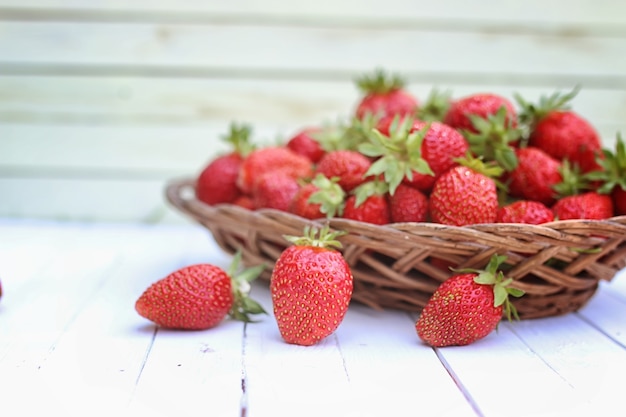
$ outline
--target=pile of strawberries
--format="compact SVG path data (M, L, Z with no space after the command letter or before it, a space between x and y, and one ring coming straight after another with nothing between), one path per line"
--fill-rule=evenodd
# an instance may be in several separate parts
M357 81L364 93L348 121L304 128L281 145L258 147L251 143L251 126L233 124L224 139L232 144L232 152L212 159L197 177L196 197L209 205L228 203L252 209L270 208L287 211L311 219L339 216L375 224L428 221L457 226L499 222L536 224L565 219L603 219L626 213L626 154L622 139L618 136L614 150L602 149L601 139L592 125L568 106L579 90L564 94L555 93L531 104L516 94L517 107L506 97L490 93L482 93L454 99L449 95L435 91L422 103L407 91L402 80L379 71Z
M532 105L517 95L518 109L507 99L496 94L482 93L456 99L434 91L423 104L406 90L401 79L378 71L357 81L364 93L348 123L304 128L282 145L255 147L250 141L251 127L233 124L225 137L234 150L211 160L196 180L196 198L210 205L233 204L252 210L268 208L287 211L309 219L340 217L376 224L428 221L457 226L497 222L538 224L563 219L603 219L626 213L626 149L619 135L614 150L602 149L599 136L589 122L567 107L577 90L567 94L553 94ZM339 327L350 305L353 288L353 275L339 248L342 231L331 231L326 225L320 229L305 229L301 236L284 236L291 244L281 254L273 268L270 283L273 311L280 334L287 343L309 346L332 334ZM152 284L136 301L137 313L163 327L183 329L209 329L228 317L249 322L252 316L266 311L248 296L251 281L261 272L261 266L239 272L240 252L228 272L209 264L187 266ZM422 311L414 327L421 341L431 346L468 345L488 335L496 328L502 317L518 317L508 296L524 296L499 269L506 257L495 254L484 270L459 270L440 285Z

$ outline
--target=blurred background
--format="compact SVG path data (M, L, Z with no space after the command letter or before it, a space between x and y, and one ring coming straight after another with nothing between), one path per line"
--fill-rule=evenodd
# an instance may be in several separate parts
M488 90L511 98L517 92L529 100L581 86L572 106L598 129L606 146L612 146L618 131L626 132L626 2L598 0L452 1L413 0L361 1L321 0L304 2L281 0L0 0L0 217L65 220L166 223L188 221L168 206L162 192L170 179L197 175L210 158L225 149L219 138L233 121L251 123L255 142L266 143L290 137L300 129L348 117L360 95L353 79L378 67L407 78L409 90L423 101L433 87L449 91L456 97Z

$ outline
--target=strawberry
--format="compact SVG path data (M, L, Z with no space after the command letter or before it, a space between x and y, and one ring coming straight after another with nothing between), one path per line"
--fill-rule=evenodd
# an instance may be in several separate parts
M479 133L470 117L473 115L485 119L490 115L495 115L500 108L504 108L506 124L515 127L517 124L517 116L515 108L511 101L504 97L493 93L476 93L452 101L444 119L444 123L456 129L470 131L468 132Z
M383 116L408 115L414 115L418 108L418 102L416 98L405 89L405 81L397 75L389 76L382 70L376 70L373 75L366 75L361 77L356 80L357 85L364 95L358 103L355 112L356 118L361 119L369 115Z
M564 197L558 200L552 207L555 219L561 220L576 219L593 219L598 220L610 218L614 215L614 209L613 202L610 196L593 191L590 191L585 193L572 195Z
M320 230L306 227L302 237L288 236L284 237L293 244L283 251L277 260L271 276L270 287L274 315L281 335L287 343L306 346L313 345L334 332L341 323L348 309L353 290L353 277L349 266L342 254L337 249L342 246L336 239L342 232L331 232L326 225Z
M237 274L238 266L241 259L241 253L236 253L228 272L212 264L194 264L175 271L150 285L136 301L135 308L139 315L164 328L196 330L202 330L214 327L221 323L227 315L235 319L247 322L251 321L250 315L265 313L261 305L249 298L250 283L262 272L263 266L254 267Z
M504 314L511 320L512 315L517 318L517 312L507 296L511 295L517 297L523 295L522 291L508 286L513 282L510 278L505 279L503 272L497 269L506 257L494 255L491 259L485 270L463 270L444 281L433 294L423 309L415 325L418 336L424 342L432 347L461 346L470 344L485 337L495 330Z
M389 197L391 222L422 222L427 220L428 214L428 197L418 189L404 184L400 184L393 195Z
M197 199L211 205L222 203L232 203L240 196L241 192L236 183L242 161L253 148L249 141L251 130L250 126L246 125L240 125L232 123L228 134L222 137L222 139L232 145L234 149L230 153L216 157L204 168L197 178L195 191Z
M295 178L307 178L311 176L313 172L313 163L306 157L298 154L283 146L271 146L263 148L255 149L242 161L237 180L237 184L244 194L251 194L254 188L255 183L260 176L267 172L280 170Z
M532 104L517 96L518 101L522 109L519 117L528 127L528 144L540 148L557 160L567 159L573 164L578 165L583 172L588 172L599 168L596 158L601 156L601 139L598 133L592 125L580 115L570 109L569 102L578 94L578 88L567 94L555 93L548 97L542 96L537 104Z
M373 180L364 183L353 190L353 194L347 197L344 205L342 217L369 223L381 225L389 223L391 219L389 203L387 199L388 188L386 183L377 180Z
M439 177L434 184L430 197L430 207L429 211L431 219L435 222L451 225L462 226L471 224L495 222L497 216L498 198L496 183L490 176L499 176L502 168L496 167L489 167L476 160L470 160L470 166L460 165L452 168Z
M0 282L0 298L2 298L2 286Z
M364 155L356 151L350 150L334 150L326 153L319 161L316 167L316 174L322 174L328 178L338 177L338 184L342 187L344 191L349 192L356 187L366 181L366 173L371 165L371 161Z
M340 214L341 216L345 198L345 192L337 183L338 178L328 179L322 174L318 174L311 182L304 185L295 193L290 203L288 211L299 216L310 219L317 219L326 217L330 218Z
M513 171L505 175L508 185L509 194L514 197L525 199L538 201L546 205L550 205L554 203L558 194L553 187L562 182L563 178L561 172L561 162L552 157L539 148L529 146L515 150L516 156L518 163Z
M268 208L276 209L284 211L288 211L291 202L300 187L298 180L281 170L263 173L257 180L252 194L253 204L255 209Z
M434 122L427 124L421 121L417 121L413 124L412 131L424 129L428 127L421 146L421 155L432 171L433 175L413 172L413 179L404 178L404 182L413 186L425 192L430 192L435 181L439 176L457 164L455 159L465 156L469 148L468 142L460 132L442 123Z
M626 147L619 133L616 140L614 152L608 149L603 150L605 156L598 161L601 169L595 170L590 172L585 176L592 181L600 181L600 185L597 191L603 194L610 194L613 201L616 215L622 215L626 214Z
M496 221L499 223L513 223L540 224L550 222L554 220L554 215L551 209L544 204L538 201L528 200L519 200L502 207L498 209L497 217Z
M305 156L313 163L317 163L324 154L325 152L320 143L316 138L316 134L321 133L322 129L310 127L303 129L289 139L286 144L286 147L298 154Z

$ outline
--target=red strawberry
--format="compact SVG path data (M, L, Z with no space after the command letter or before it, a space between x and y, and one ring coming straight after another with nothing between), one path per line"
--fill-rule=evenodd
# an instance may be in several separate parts
M274 314L281 335L287 343L306 346L313 345L334 332L342 322L350 304L353 288L353 277L349 266L338 249L342 245L335 239L342 233L330 232L327 226L321 230L305 229L303 237L285 236L293 245L285 249L277 260L271 276L270 287Z
M614 152L608 149L603 150L605 157L599 160L600 169L590 172L586 175L587 179L594 181L600 181L600 185L597 191L604 194L610 194L613 201L616 215L622 215L626 214L626 146L623 141L621 135L617 135Z
M540 224L550 222L554 220L554 216L551 209L539 201L525 200L520 200L501 207L498 211L496 221L500 223L513 223Z
M540 149L529 146L530 147L520 148L515 151L517 157L518 163L515 169L507 175L509 191L510 195L519 198L538 201L544 204L549 205L553 204L557 196L557 193L554 187L563 180L561 173L561 162L555 159Z
M465 156L469 149L468 141L456 130L444 124L437 122L431 122L425 135L421 147L421 155L432 171L434 175L424 174L414 171L412 179L405 178L404 182L426 192L430 191L436 179L442 174L457 164L455 159ZM415 131L423 129L428 126L425 122L417 121L413 125L411 131Z
M298 154L305 156L314 163L318 162L325 152L320 143L315 137L314 135L322 132L322 130L318 128L305 128L300 131L289 139L286 144L286 147Z
M300 187L298 180L280 170L272 172L268 172L260 176L257 180L252 194L253 204L255 209L266 208L270 208L284 211L288 211L290 204Z
M587 193L573 195L564 197L558 200L552 207L555 219L561 220L576 219L593 219L598 220L610 218L614 215L614 209L612 200L610 196L592 191Z
M434 347L461 346L470 344L485 337L496 329L504 312L510 320L512 316L518 317L516 311L508 299L509 295L519 297L524 293L520 290L508 287L512 279L505 279L503 273L497 269L505 258L495 255L490 261L485 270L472 270L460 273L449 278L441 284L424 307L415 325L419 338L427 344Z
M391 220L393 222L422 222L427 220L428 214L428 199L426 195L419 190L413 187L404 184L400 184L393 195L389 197Z
M364 155L356 151L348 150L334 150L326 153L319 161L316 168L316 173L320 173L329 178L338 177L338 184L342 187L344 191L349 192L356 187L366 181L366 173L371 165L371 161Z
M263 267L250 268L235 276L242 255L238 253L234 258L228 273L215 265L207 264L196 264L182 268L155 282L142 293L135 303L135 309L143 317L164 328L196 330L208 329L217 325L228 315L235 319L247 322L251 321L249 315L265 313L262 307L247 296L250 288L249 283L258 276Z
M477 133L478 132L471 118L471 114L480 118L486 119L491 115L495 115L500 108L504 107L506 115L506 123L511 126L515 127L517 123L517 115L514 107L510 100L502 96L491 93L477 93L468 96L453 100L448 110L444 119L444 123L456 129Z
M333 217L336 215L341 215L345 197L345 193L341 187L336 183L336 178L332 180L327 178L323 174L318 174L311 182L304 185L296 192L289 206L288 211L299 216L309 219L317 219L327 217Z
M385 183L376 180L372 180L364 183L353 190L353 194L347 197L344 205L342 217L369 223L381 225L390 223L390 209L387 197L388 188Z
M556 93L548 97L542 96L537 105L530 104L518 96L518 101L523 110L520 114L520 118L529 128L528 143L543 150L557 160L567 159L572 163L579 166L583 173L599 168L596 159L601 153L601 138L593 126L580 115L569 109L569 103L577 93L579 89L575 89L567 94Z
M233 146L233 151L225 155L218 156L209 163L202 171L197 179L195 192L197 199L211 205L222 203L232 203L240 196L241 192L236 183L240 167L244 158L253 148L249 141L251 129L248 125L238 125L233 123L230 127L229 134L221 138Z
M398 76L389 77L383 70L378 70L371 76L364 76L356 80L357 85L364 95L357 105L355 112L356 118L361 119L369 115L383 116L408 115L414 115L418 108L418 101L414 96L405 90L405 83L403 79Z
M496 221L498 205L498 196L495 180L480 172L490 173L488 169L459 165L449 170L438 178L430 195L430 217L435 222L451 225L461 226L482 223L492 223ZM502 172L496 169L491 175L495 175Z
M242 162L237 180L237 184L244 194L251 194L254 188L255 183L262 174L272 171L280 170L295 178L307 178L311 176L313 171L313 167L312 163L307 157L300 155L285 147L279 146L272 146L254 150Z

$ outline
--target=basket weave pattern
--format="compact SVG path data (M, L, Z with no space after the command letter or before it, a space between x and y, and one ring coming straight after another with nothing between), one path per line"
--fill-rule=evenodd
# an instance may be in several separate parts
M170 182L166 189L166 198L177 209L208 229L222 249L232 254L241 248L245 265L265 264L272 266L288 243L282 235L301 235L305 226L328 221L331 228L349 233L339 238L343 245L342 251L353 272L354 280L353 299L377 309L395 309L417 312L421 310L440 283L453 274L448 268L437 266L432 259L459 268L484 268L494 253L507 256L507 275L515 280L515 287L527 292L522 298L512 300L522 319L555 316L575 311L584 305L596 291L600 280L611 280L618 270L626 267L626 216L615 217L604 221L576 220L558 221L542 225L508 224L486 224L460 227L431 223L399 223L381 226L341 218L313 221L281 211L268 209L253 211L231 205L208 206L194 198L194 180L183 179ZM269 281L272 268L267 268L261 278Z

